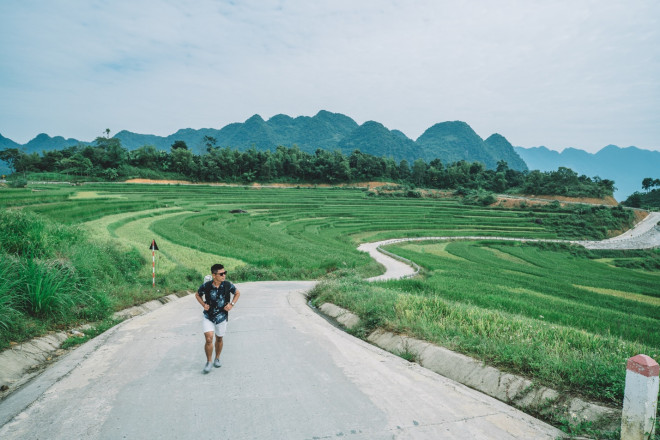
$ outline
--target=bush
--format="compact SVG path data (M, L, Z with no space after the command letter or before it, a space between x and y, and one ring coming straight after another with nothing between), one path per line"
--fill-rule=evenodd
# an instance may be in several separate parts
M608 237L609 231L619 231L626 230L633 226L634 214L631 210L625 210L619 206L613 208L604 206L571 205L564 208L563 212L569 213L568 215L560 216L549 216L544 221L545 225L555 230L561 235L568 238L581 239L604 239Z
M463 196L462 202L467 205L490 206L488 205L494 204L497 200L493 193L481 190L469 190L467 191L463 190Z
M16 179L10 180L8 183L9 187L14 188L25 188L27 185L27 180L23 178L18 178Z

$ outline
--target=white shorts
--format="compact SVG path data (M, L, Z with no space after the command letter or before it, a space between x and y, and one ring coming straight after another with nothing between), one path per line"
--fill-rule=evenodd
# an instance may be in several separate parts
M222 337L225 335L227 327L227 319L218 324L216 324L204 317L203 320L203 332L205 333L209 332L214 331L217 337Z

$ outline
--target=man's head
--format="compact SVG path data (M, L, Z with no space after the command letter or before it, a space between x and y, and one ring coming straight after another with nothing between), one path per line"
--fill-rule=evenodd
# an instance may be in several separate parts
M227 272L222 264L215 264L211 266L211 272L214 278L218 279L222 279L226 276Z

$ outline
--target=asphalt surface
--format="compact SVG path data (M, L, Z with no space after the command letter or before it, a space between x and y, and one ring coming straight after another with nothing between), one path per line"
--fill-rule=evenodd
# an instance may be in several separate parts
M223 365L206 375L202 374L204 363L201 308L191 294L151 312L126 321L64 357L24 387L0 402L0 439L12 439L336 439L556 439L562 432L509 406L355 338L330 323L307 306L304 294L314 282L264 282L240 284L241 297L230 317L222 358Z

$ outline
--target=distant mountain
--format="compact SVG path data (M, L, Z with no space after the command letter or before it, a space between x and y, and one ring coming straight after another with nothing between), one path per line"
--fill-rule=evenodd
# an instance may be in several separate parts
M506 161L510 169L524 170L528 169L528 165L515 150L505 137L504 137L496 133L488 137L484 142L487 150L493 158Z
M344 155L350 155L353 151L358 150L364 153L379 157L391 157L398 162L405 158L412 164L416 158L424 158L423 150L413 141L405 136L403 133L389 130L380 123L372 121L368 121L355 129L342 140L338 144L339 148Z
M10 139L6 138L1 135L0 136L0 149L14 148L18 149L22 147L21 145L15 142Z
M417 140L417 144L421 146L427 157L440 157L447 162L455 162L461 160L465 160L470 162L479 161L483 163L489 168L494 168L496 164L483 146L483 141L472 129L467 123L460 121L438 123L427 129Z
M0 135L0 150L11 148L17 148L18 150L22 146L11 140ZM7 175L11 172L8 165L3 161L0 160L0 175Z
M81 144L80 141L73 139L66 139L60 136L51 137L44 133L42 133L24 145L25 153L31 153L36 152L41 153L43 149L41 146L48 145L48 150L60 150L72 146Z
M560 153L543 147L526 148L516 147L514 149L530 168L545 171L555 170L560 166L569 168L580 174L592 177L596 176L613 180L617 189L614 194L616 200L622 201L635 191L642 191L641 182L644 177L660 178L660 152L640 149L635 147L620 148L614 145L609 145L594 154L572 148L567 148Z
M514 150L511 144L502 136L498 134L493 134L485 142L467 123L460 121L438 123L427 129L415 142L423 149L424 157L428 160L439 157L445 162L453 162L464 160L471 162L478 161L484 163L488 169L495 169L499 160L505 160L510 168L522 171L528 169L525 163Z
M184 141L191 151L203 155L206 151L205 136L216 138L216 146L234 148L243 151L253 147L259 150L273 150L280 145L288 147L297 146L303 151L313 154L317 149L338 150L349 156L356 149L366 154L391 157L398 161L405 159L411 164L418 158L430 161L439 157L445 164L461 160L484 162L487 168L495 169L499 160L506 160L511 168L524 171L528 168L504 136L493 135L485 141L475 133L467 123L459 121L440 123L430 128L414 142L398 130L390 130L378 122L370 121L360 125L347 116L322 110L312 117L302 116L294 118L279 113L266 121L256 114L242 123L232 123L220 129L182 129L166 137L121 131L115 135L128 150L133 150L145 145L152 145L161 150L168 150L176 140ZM22 147L27 152L38 152L64 148L77 144L88 145L92 143L41 134Z

